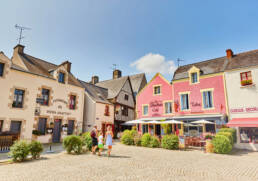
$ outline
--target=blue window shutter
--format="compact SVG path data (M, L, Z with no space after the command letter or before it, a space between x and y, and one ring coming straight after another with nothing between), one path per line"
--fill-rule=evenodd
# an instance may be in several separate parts
M179 106L181 106L181 110L183 110L183 95L180 96L181 101L181 105Z
M207 108L206 101L206 95L204 91L203 94L203 107L206 108Z

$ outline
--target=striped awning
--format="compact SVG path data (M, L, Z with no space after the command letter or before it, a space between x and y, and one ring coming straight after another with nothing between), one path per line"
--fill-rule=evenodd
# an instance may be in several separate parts
M233 118L227 125L227 126L232 127L258 127L258 118Z

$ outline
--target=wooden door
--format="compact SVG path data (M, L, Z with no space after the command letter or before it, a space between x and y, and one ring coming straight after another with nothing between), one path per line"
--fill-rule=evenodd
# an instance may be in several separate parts
M10 132L18 134L20 134L21 130L21 126L22 122L20 121L11 121Z
M54 122L53 137L53 143L59 143L60 142L61 132L61 122L63 121L59 120L55 120Z
M67 133L68 135L72 135L74 131L74 120L69 120L68 123L68 128Z

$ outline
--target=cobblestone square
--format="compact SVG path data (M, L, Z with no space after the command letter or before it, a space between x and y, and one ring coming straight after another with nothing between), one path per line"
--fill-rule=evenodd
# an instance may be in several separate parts
M161 180L183 180L187 181L192 180L206 180L232 181L236 180L247 181L258 181L258 152L235 152L230 155L207 154L197 150L181 151L175 151L165 150L160 148L156 149L131 146L126 146L119 143L115 143L111 157L107 158L105 152L102 157L89 154L77 155L69 155L63 152L51 155L43 155L41 160L39 160L16 164L0 165L0 181L22 181L49 180L53 181L62 180L77 181L119 180L128 180L132 181L141 180Z

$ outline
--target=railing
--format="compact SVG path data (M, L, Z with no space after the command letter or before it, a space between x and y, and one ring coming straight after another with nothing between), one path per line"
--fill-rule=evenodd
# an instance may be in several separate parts
M13 145L14 141L18 140L19 136L18 134L10 133L0 133L0 153L6 152L10 151L10 147Z

